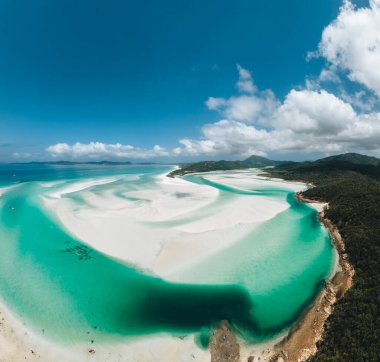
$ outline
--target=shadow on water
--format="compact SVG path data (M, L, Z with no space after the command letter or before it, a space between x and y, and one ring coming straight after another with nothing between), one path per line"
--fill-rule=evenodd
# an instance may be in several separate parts
M255 331L256 337L259 336L264 340L275 336L285 331L289 330L289 328L299 321L301 317L306 313L322 289L324 285L324 279L321 274L320 281L316 285L313 292L297 309L287 320L280 323L275 327L271 328L261 328L257 325L255 325ZM248 335L247 339L249 340L250 336Z
M30 198L36 191L32 184L25 184L3 196L0 212L1 223L10 232L5 239L6 232L1 229L0 260L0 286L2 295L24 319L55 339L75 338L77 340L87 340L89 326L96 326L96 334L105 333L127 335L141 335L160 332L187 333L200 331L203 327L213 325L224 319L228 320L239 330L249 333L255 332L255 324L251 317L252 302L248 293L243 287L236 285L202 285L170 283L120 263L84 245L70 236L50 219ZM65 330L61 328L63 320L70 321ZM20 269L28 277L16 277ZM11 254L13 258L12 264L5 262ZM14 282L9 284L9 278Z
M253 318L255 305L248 291L240 285L205 285L170 283L112 259L86 246L71 236L42 211L37 199L31 195L38 195L40 190L35 183L21 185L3 195L0 201L0 293L18 314L37 329L45 331L49 337L62 341L84 341L95 337L101 339L108 335L142 335L161 332L169 332L175 334L201 332L210 327L223 320L229 320L233 329L247 340L254 341L261 340L266 336L270 337L286 329L311 302L322 286L317 285L314 293L289 320L269 329L260 328ZM287 201L301 214L316 212L289 195ZM207 338L202 338L204 346Z
M200 327L213 325L223 320L227 320L246 332L254 332L255 326L250 315L252 303L248 293L241 286L226 285L222 286L174 284L162 282L153 286L137 309L137 316L136 320L139 326L149 326L148 329L153 331L172 330L176 330L186 332L193 331L191 332L199 331Z

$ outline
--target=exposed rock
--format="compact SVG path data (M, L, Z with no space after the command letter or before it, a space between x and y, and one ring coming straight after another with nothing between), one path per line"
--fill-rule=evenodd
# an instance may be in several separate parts
M240 349L235 336L229 328L227 321L222 321L219 328L215 330L212 339L210 348L211 354L211 362L238 362L240 359Z
M287 336L273 348L275 352L269 361L274 362L281 361L292 362L299 362L306 361L317 352L317 344L323 337L325 322L333 310L333 306L338 298L343 297L347 290L351 288L354 274L354 270L349 261L345 249L344 241L341 236L337 227L325 216L325 212L321 211L318 215L319 220L328 229L332 242L338 252L340 271L339 269L331 280L326 280L325 285L313 304L303 315L298 322L289 332ZM314 200L304 198L301 194L295 195L299 201L310 202L314 202Z

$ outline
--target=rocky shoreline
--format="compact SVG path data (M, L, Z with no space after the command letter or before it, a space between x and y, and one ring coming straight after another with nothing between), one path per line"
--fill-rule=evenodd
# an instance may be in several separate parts
M339 259L339 267L335 274L331 280L326 280L323 288L312 305L304 314L296 325L290 331L285 339L275 346L273 355L270 361L278 361L297 362L306 361L317 352L317 344L323 337L325 322L333 311L333 306L338 298L342 298L347 291L351 288L353 282L354 270L348 259L345 249L344 241L340 234L338 229L325 215L325 209L318 213L318 217L321 223L328 229L331 240L338 253ZM295 195L299 201L313 203L318 202L304 197L300 194ZM327 204L324 208L328 208Z
M272 350L265 350L266 353L259 356L251 355L246 359L250 362L255 361L282 362L305 362L317 353L317 343L322 340L326 321L333 311L333 307L336 301L344 296L346 292L350 289L353 283L354 269L349 262L345 249L344 241L340 234L338 229L325 215L325 211L329 204L325 204L323 210L318 213L318 218L323 225L328 229L331 241L337 251L339 257L337 270L331 279L326 279L324 286L316 298L314 302L304 313L300 318L298 322L279 343L275 344ZM211 361L229 362L230 361L239 361L239 353L236 353L236 339L228 327L228 323L222 323L219 329L215 331L210 347L211 357ZM300 202L315 203L321 204L317 201L303 197L301 193L295 195ZM221 343L221 336L224 336L223 343ZM223 359L223 357L229 356L230 358ZM228 348L233 346L233 351ZM240 358L242 354L240 350Z
M227 321L222 321L218 329L214 332L212 340L210 344L211 362L239 362L240 358L240 347L234 334L230 329Z
M353 283L353 277L355 273L353 266L349 263L345 248L344 241L336 225L325 216L325 210L329 207L326 203L322 210L318 212L318 219L325 226L329 233L331 241L338 253L338 267L334 275L331 279L326 279L324 286L316 298L314 302L303 314L295 326L293 326L283 339L279 343L275 344L272 350L268 349L264 351L258 356L250 355L247 360L250 362L256 361L281 362L305 362L317 353L317 343L322 340L326 321L333 311L333 306L351 287ZM232 331L229 329L227 321L223 321L213 334L213 338L210 345L211 361L229 362L241 360L241 353L235 351L236 344L239 351L239 345ZM304 197L302 193L298 193L294 196L301 202L316 204L321 204L321 202L316 200ZM224 335L227 341L222 345L219 337ZM168 177L183 176L185 173L178 175L168 175ZM313 183L308 183L309 187L314 187ZM268 173L262 175L268 178ZM195 173L195 171L190 171L186 173ZM230 354L230 358L225 357ZM234 351L230 350L232 347Z

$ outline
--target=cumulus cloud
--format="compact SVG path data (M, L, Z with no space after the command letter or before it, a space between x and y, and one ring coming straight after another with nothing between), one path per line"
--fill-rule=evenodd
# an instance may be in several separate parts
M380 97L380 0L370 0L370 7L362 8L357 8L349 1L345 1L337 18L329 25L324 29L318 51L318 55L322 56L328 61L330 65L339 70L346 72L350 79L363 85ZM321 74L322 78L330 78L334 77L330 70L329 74L325 72Z
M359 109L364 112L371 112L376 106L377 102L377 98L369 94L363 90L361 90L351 93L347 92L343 87L341 87L339 93L339 95L342 99L358 109Z
M119 143L111 144L106 144L99 142L91 142L86 144L77 142L71 145L64 143L59 143L50 146L46 149L48 153L54 157L65 157L83 159L91 158L94 159L106 158L104 159L115 158L151 158L159 156L168 156L169 152L164 148L158 145L156 145L151 149L138 148L131 145L124 145Z
M243 122L257 122L264 121L273 111L277 107L279 103L273 92L269 90L261 91L253 84L251 73L247 70L238 65L239 78L236 86L241 94L226 99L222 98L209 97L205 105L211 110L216 110L226 118L231 120Z
M16 159L30 159L31 157L35 156L35 155L29 152L14 152L13 154L12 152L12 157Z
M323 89L314 89L310 87L297 90L293 89L286 95L283 102L278 101L272 92L255 89L256 95L241 94L227 98L209 98L207 102L208 108L222 114L224 118L215 122L206 124L202 127L199 139L184 138L179 141L179 147L167 149L157 145L150 149L141 148L126 144L106 144L98 142L68 144L60 143L48 147L47 150L53 157L88 158L98 159L121 158L135 159L171 156L176 157L200 156L204 157L233 155L237 157L247 156L252 154L261 155L288 153L335 153L356 150L368 150L380 152L380 113L370 111L358 113L349 102Z
M239 79L237 83L237 87L240 92L247 93L254 93L257 89L253 82L253 79L251 73L246 69L242 67L238 64L237 67L239 74Z
M345 129L347 125L355 118L355 112L351 105L338 98L334 95L324 90L317 91L305 90L291 90L280 107L275 111L273 124L279 129L288 129L296 133L303 134L312 134L315 136L327 135L332 133L336 134Z
M271 90L260 90L253 80L253 76L249 70L237 65L238 79L235 85L237 92L229 97L209 97L205 103L209 110L217 112L219 120L204 125L198 138L184 138L179 141L179 146L172 149L166 149L157 145L150 149L140 148L128 145L93 142L86 144L76 143L72 145L61 143L48 147L47 151L55 157L116 158L151 158L159 156L201 156L205 158L209 156L246 156L252 154L262 155L287 153L304 154L309 153L336 153L348 151L373 151L380 154L380 113L375 110L379 106L380 90L380 0L371 0L368 8L356 8L350 1L346 0L340 10L338 17L324 29L317 52L310 53L308 57L323 56L328 62L317 78L306 77L305 86L293 89L280 101ZM359 89L350 93L344 87L344 73L353 81L360 85ZM323 89L326 82L334 84L336 93Z
M341 83L341 79L339 77L335 68L331 66L326 68L325 68L321 71L319 76L318 79L321 82L330 82L334 83L339 84Z
M239 93L228 98L218 98L210 97L205 104L210 109L220 113L224 120L204 125L201 131L201 137L197 140L186 139L177 150L178 154L197 154L220 155L226 154L246 155L251 153L260 154L291 152L335 153L349 151L371 151L380 152L380 113L376 111L380 102L375 98L380 96L380 0L371 0L368 8L356 8L350 1L346 0L340 10L338 17L324 29L318 50L309 54L308 58L323 56L327 61L327 65L316 79L306 77L305 87L290 90L281 103L270 90L260 91L253 81L252 75L248 70L238 66L239 78L236 85ZM340 77L346 73L350 80L361 85L361 89L353 92L344 88L344 83ZM335 84L337 90L336 94L323 89L324 82ZM367 92L373 92L374 98Z
M204 139L197 140L185 139L179 142L184 146L176 149L177 154L186 156L205 155L215 156L220 155L248 155L252 154L265 155L265 151L262 149L262 145L269 140L270 134L265 130L259 130L254 127L241 122L226 120L222 120L214 123L204 125L202 129L202 135Z
M231 116L213 123L207 124L202 127L200 139L189 139L181 140L181 146L176 149L176 154L184 156L207 155L211 156L224 155L235 155L246 156L250 154L262 155L288 153L335 153L356 150L365 150L380 151L380 112L357 113L350 104L337 96L322 89L314 90L305 88L298 90L291 90L286 96L282 103L277 102L266 115L265 122L259 117L237 117L227 107L232 107L230 98L223 103L223 114ZM251 111L249 102L243 106L247 107L246 114L259 114Z
M205 103L207 107L211 110L218 110L223 108L226 104L226 100L223 98L221 98L209 97L207 101Z

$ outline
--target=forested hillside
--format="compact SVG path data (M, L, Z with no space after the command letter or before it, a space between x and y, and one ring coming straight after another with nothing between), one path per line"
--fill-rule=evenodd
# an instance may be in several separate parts
M313 162L278 166L271 171L272 175L287 179L300 180L312 183L316 186L303 193L305 197L328 202L330 206L325 215L337 225L345 243L350 262L355 268L354 285L343 298L336 303L333 314L329 317L326 327L324 339L319 346L317 355L311 359L316 362L337 361L380 361L380 314L379 310L380 300L380 159L354 154L348 154L331 157Z
M170 173L168 176L172 177L184 175L189 173L200 172L218 171L227 170L234 170L252 168L261 168L263 167L279 165L283 163L282 161L276 161L268 159L264 157L258 156L253 155L242 161L228 161L224 160L218 161L202 161L194 163L181 165L181 168Z

